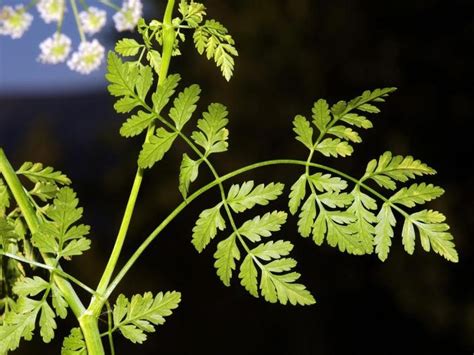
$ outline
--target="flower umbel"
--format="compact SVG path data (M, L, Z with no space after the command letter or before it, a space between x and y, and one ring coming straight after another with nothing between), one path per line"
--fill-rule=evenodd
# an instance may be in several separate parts
M15 9L10 6L6 6L0 9L0 35L7 35L14 39L17 39L23 36L23 35L30 26L33 20L33 16L25 11L24 5L18 5Z
M113 18L117 31L133 30L136 26L139 20L142 16L142 12L143 6L140 0L124 0L121 10L114 15Z
M61 20L65 9L65 4L64 0L40 0L37 4L37 9L45 23L57 22Z
M87 11L80 12L79 17L83 31L87 34L92 35L98 33L102 29L106 22L106 11L99 9L95 7L89 7Z
M103 46L95 39L92 41L85 41L81 42L77 51L73 53L71 59L67 63L70 69L78 72L82 74L88 74L97 69L100 65L104 57L105 51Z
M38 59L40 62L50 64L57 64L65 61L70 52L71 48L71 42L70 38L63 34L56 33L39 44L41 53Z

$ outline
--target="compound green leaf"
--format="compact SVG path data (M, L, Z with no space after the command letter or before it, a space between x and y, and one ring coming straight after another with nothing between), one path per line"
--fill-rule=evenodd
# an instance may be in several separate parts
M242 225L238 230L239 234L244 236L253 242L257 242L261 240L261 237L268 237L274 232L279 231L282 225L286 222L287 216L286 212L279 211L267 212L263 217L257 216L251 220L246 221Z
M378 222L375 227L375 236L374 240L375 246L375 250L378 256L381 261L385 261L387 259L389 251L391 244L391 240L394 234L393 229L396 223L395 217L389 204L388 203L384 203L377 217Z
M449 231L450 228L448 224L442 223L445 217L441 214L431 210L424 210L419 212L415 213L410 216L410 219L417 228L420 234L421 244L424 250L428 252L431 248L438 254L442 256L447 260L456 263L460 260L454 244L452 235Z
M268 261L272 259L278 259L289 254L293 248L293 244L288 241L279 240L277 241L270 241L266 243L259 244L257 247L251 250L251 254L263 260Z
M248 254L245 258L240 267L239 277L241 280L241 284L252 296L257 297L259 296L258 290L257 279L258 275L257 270L254 264L252 255Z
M331 117L328 103L323 99L319 99L314 105L312 111L313 122L320 132L325 132L330 121L331 121Z
M365 117L357 114L355 113L347 113L341 117L341 120L348 124L361 128L366 129L372 128L373 126L372 122Z
M212 153L217 153L226 151L228 147L228 141L227 143L229 132L225 127L228 122L227 116L228 114L226 107L224 105L217 103L213 103L208 106L208 112L203 113L203 118L198 120L197 125L200 131L193 131L191 138L205 150L205 157Z
M199 95L201 91L200 87L197 85L192 85L184 89L178 96L174 101L174 105L171 109L169 115L175 124L178 131L180 131L189 120L196 109L196 104L199 99Z
M378 222L377 218L372 211L377 209L376 201L369 196L361 192L357 186L352 192L353 202L351 206L349 207L348 212L353 213L355 217L354 226L355 232L361 243L361 246L365 254L371 254L373 250L375 231L374 225Z
M116 101L114 105L114 109L115 109L117 113L128 113L134 109L139 105L140 105L140 101L139 99L135 97L125 96Z
M34 329L37 316L39 311L38 302L30 299L20 298L15 305L16 309L15 312L9 312L4 320L3 324L0 327L0 353L5 355L8 351L12 351L18 348L22 338L28 341L32 339Z
M296 272L292 272L287 274L273 274L264 267L262 270L262 275L260 284L260 288L265 300L271 303L276 303L277 301L286 306L288 302L293 305L310 305L316 302L314 298L304 285L293 282L298 279L300 275Z
M198 175L199 171L199 166L202 161L200 160L197 161L192 159L184 152L180 168L179 181L179 190L185 199L187 196L190 184L195 181Z
M409 217L404 219L405 220L402 231L402 242L404 246L406 252L411 255L413 254L415 246L415 240L416 238L415 231L413 223Z
M168 76L162 84L158 86L156 92L152 94L153 110L158 116L162 110L168 103L171 97L174 93L181 79L180 74L173 74Z
M286 272L289 271L294 268L297 264L296 260L295 260L291 258L279 258L279 259L271 261L271 262L265 265L266 270L267 270L272 273Z
M150 168L157 162L161 160L171 147L178 134L177 132L169 132L165 129L163 127L159 127L156 131L154 135L151 136L149 142L145 142L141 151L139 155L138 163L139 167L144 168Z
M75 193L71 188L65 187L59 190L54 201L53 205L49 206L45 213L48 219L40 224L39 231L33 235L32 239L35 246L45 253L52 253L61 257L66 249L66 255L76 255L79 250L84 251L91 244L85 237L89 232L89 226L83 225L73 225L82 217L83 209L77 206L79 202Z
M138 54L138 52L143 46L135 40L129 38L125 38L118 41L115 46L115 51L121 55L124 56L134 56Z
M65 338L63 342L61 351L61 355L87 355L86 345L80 328L76 327L71 329L70 335Z
M226 286L230 286L230 279L231 279L233 270L235 270L236 266L235 260L240 260L240 253L236 243L236 235L232 234L231 236L225 239L218 243L216 252L215 252L214 256L216 260L214 265L217 270L217 274L221 280Z
M220 210L222 203L220 203L212 208L204 210L200 214L195 226L194 225L193 231L192 242L198 252L202 252L202 251L216 235L218 229L222 231L225 229L225 221L221 215Z
M142 102L144 102L153 82L153 72L151 67L147 66L141 65L139 69L139 75L136 79L135 84L136 91L139 98Z
M437 172L419 160L415 160L412 156L392 156L392 153L387 151L377 160L373 160L369 162L362 180L372 179L380 186L392 190L396 188L395 181L405 182L410 179L413 179L417 176L428 175L432 175Z
M52 305L56 313L60 318L65 319L67 316L67 310L68 304L65 300L63 296L61 291L58 288L55 283L51 283L52 301Z
M73 256L81 255L90 248L91 243L90 239L86 238L78 238L70 241L63 249L59 254L61 257L65 258L69 258Z
M289 210L292 215L294 215L298 210L302 200L303 200L306 194L306 174L302 174L298 179L291 187L291 191L289 195Z
M227 201L230 207L237 213L253 208L256 204L261 205L267 205L271 201L276 199L283 191L284 185L280 183L271 183L267 185L262 184L258 185L254 188L254 181L246 181L241 186L237 185L232 185L227 196Z
M301 211L299 215L298 226L298 231L302 237L307 237L310 235L314 222L316 215L316 199L314 194L311 194L307 199L303 205Z
M327 227L327 241L330 246L334 247L338 247L339 251L357 255L363 254L361 243L353 224L355 220L354 216L350 212L330 211L326 211L325 215Z
M316 173L309 177L311 182L316 189L321 192L339 192L347 188L347 182L339 177L334 177L329 174Z
M122 126L120 130L120 134L124 137L131 137L136 136L143 132L153 122L156 117L154 113L148 113L140 110L136 115L132 115Z
M111 95L116 96L129 96L134 97L135 95L133 84L136 80L138 76L138 71L136 66L123 63L121 59L114 53L111 51L109 51L108 56L108 63L107 67L108 71L106 77L109 82L108 89Z
M206 9L204 5L200 3L194 2L189 3L189 4L185 1L181 1L178 9L181 14L184 21L192 28L196 28L203 20L203 18L206 14Z
M316 145L315 149L325 156L329 157L331 156L335 157L342 156L342 157L349 156L353 153L353 149L351 145L349 145L346 141L342 141L338 138L334 139L330 138L326 138L318 144Z
M160 292L154 298L151 292L147 292L142 295L134 295L129 302L124 295L119 295L113 312L114 328L118 328L121 331L122 335L134 343L141 343L147 339L146 333L155 331L156 326L164 324L166 317L171 315L173 310L177 308L181 300L181 293L174 291L164 293Z
M353 196L351 194L335 192L326 192L326 193L318 195L318 200L325 205L330 208L342 208L351 204L353 200Z
M341 125L337 125L339 126L334 126L330 128L326 133L331 134L337 137L351 142L358 143L362 142L362 140L359 134L355 131L348 127L343 126Z
M18 280L15 284L13 288L13 292L17 295L21 297L34 296L45 290L49 287L49 283L40 277L36 276L32 278L28 278L28 277Z
M60 171L56 171L51 167L45 167L40 163L25 162L17 171L16 173L24 176L34 183L44 182L45 183L53 183L61 185L68 185L72 182L67 176ZM2 188L3 184L0 182L0 202L1 200ZM3 193L6 194L6 187L4 187Z
M407 207L413 207L417 204L423 204L428 201L430 201L437 198L443 194L444 190L441 188L432 184L427 184L425 183L417 184L416 183L407 188L405 187L400 190L390 197L390 202L403 205Z
M54 312L47 302L43 302L41 308L41 312L39 321L40 329L40 333L42 338L45 343L49 343L54 337L54 332L57 327L55 319L55 314Z
M159 75L161 68L162 58L160 52L156 50L148 50L146 56L147 59L150 65L153 69L155 73Z
M294 126L293 130L296 134L296 140L300 141L303 144L309 149L313 149L313 129L310 125L309 121L305 117L301 115L297 115L293 121L293 126Z

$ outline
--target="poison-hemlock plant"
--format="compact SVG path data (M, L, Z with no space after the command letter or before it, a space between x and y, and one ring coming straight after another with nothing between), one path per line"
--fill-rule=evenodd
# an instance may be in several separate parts
M1 297L0 354L19 347L21 340L30 340L36 331L46 343L54 338L59 318L66 318L70 309L79 323L63 341L62 354L104 354L103 340L107 340L109 352L114 353L113 336L119 334L135 343L142 343L179 305L182 296L176 291L115 296L114 290L147 247L179 213L194 200L212 188L219 189L220 200L202 211L188 230L191 242L198 252L213 247L215 272L225 286L238 281L249 294L275 304L310 305L316 302L314 296L303 284L297 271L297 261L292 257L293 243L283 236L276 236L291 214L298 217L296 228L303 238L310 238L318 245L327 244L351 255L376 254L381 261L387 260L393 240L401 241L407 253L412 254L418 242L425 251L432 250L453 263L459 260L444 214L421 206L443 194L443 189L432 184L412 180L436 173L431 167L411 156L400 156L387 152L370 161L361 177L353 177L329 166L313 162L319 158L350 157L356 144L361 142L360 130L372 128L372 117L395 88L387 88L365 91L354 99L330 104L322 98L315 102L309 116L296 115L292 123L296 140L308 150L305 159L278 159L254 163L224 175L219 174L212 161L213 155L227 152L229 112L222 103L209 103L205 112L196 112L201 90L197 84L186 85L179 74L168 73L172 55L180 53L180 45L190 32L198 52L215 62L227 81L232 77L236 52L233 40L224 26L215 20L206 19L206 9L201 3L180 1L177 18L172 17L174 1L168 0L163 22L139 20L138 29L143 41L126 38L118 41L114 51L108 54L108 90L116 99L114 106L117 112L125 115L119 134L127 138L142 136L143 143L137 159L138 168L124 216L111 255L97 287L92 289L61 269L61 264L90 249L89 226L80 223L82 209L66 175L42 164L26 162L16 172L0 149L0 197ZM177 183L183 200L156 228L135 251L131 258L117 271L116 267L131 221L134 207L144 174L161 161L178 139L188 145L182 156ZM282 164L295 166L300 172L289 189L277 181L258 182L245 181L228 186L228 180L253 169ZM257 206L268 206L278 198L288 198L288 212L269 208L265 213L257 214L252 210ZM198 188L193 185L202 169L208 169L213 177L212 181ZM86 307L75 291L78 286L91 294L90 304ZM108 320L106 329L99 329L98 319L105 306ZM393 230L397 223L402 225L401 239ZM249 217L240 218L244 211Z

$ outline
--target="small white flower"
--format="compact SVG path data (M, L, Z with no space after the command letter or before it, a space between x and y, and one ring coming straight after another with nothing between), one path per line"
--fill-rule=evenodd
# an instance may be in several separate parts
M44 23L59 22L63 15L65 8L65 0L40 0L37 4L37 9L40 14L41 18L46 22Z
M71 42L70 38L63 34L56 33L39 44L41 53L38 59L40 62L48 64L57 64L65 61L70 52L71 48Z
M17 39L23 36L23 35L30 26L33 20L33 16L24 10L23 5L19 5L14 9L10 6L4 6L0 11L0 35L7 35L14 39Z
M71 59L67 63L70 69L78 72L82 74L88 74L97 69L100 65L104 57L105 50L103 46L95 39L92 42L86 41L81 42L77 51L73 53Z
M106 22L106 11L99 9L95 7L89 7L87 11L83 11L79 13L79 17L83 31L88 34L92 35L100 31Z
M124 0L122 6L121 10L114 15L113 18L117 31L133 30L136 26L139 20L142 16L142 12L143 6L140 0Z

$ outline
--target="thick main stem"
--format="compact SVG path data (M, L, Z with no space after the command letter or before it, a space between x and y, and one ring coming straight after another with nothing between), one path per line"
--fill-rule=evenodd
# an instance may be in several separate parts
M13 168L7 158L3 150L0 147L0 172L3 176L14 198L17 203L28 226L32 234L38 233L40 224L33 208L30 203L22 185L17 176ZM64 298L79 321L84 315L86 311L81 301L69 281L57 274L53 274L53 280L60 290ZM104 353L97 325L97 322L95 327L90 325L87 330L89 342L93 344L98 350L97 354L102 354ZM55 259L50 257L42 252L42 256L46 265L52 267L56 268L56 263Z
M88 327L97 326L97 319L107 299L103 295L109 285L112 276L121 253L131 221L138 196L143 179L144 169L138 167L119 231L110 257L107 264L96 291L97 296L93 297L87 311L87 315L82 320L81 327ZM172 16L175 0L168 0L163 21L163 46L162 61L159 76L158 85L162 85L167 76L169 66L171 59L175 38L175 31L172 22ZM148 141L154 132L154 126L152 123L148 128L145 141ZM94 344L87 344L88 350L90 355L103 354L99 352L95 353ZM85 333L84 334L87 343L87 337Z

